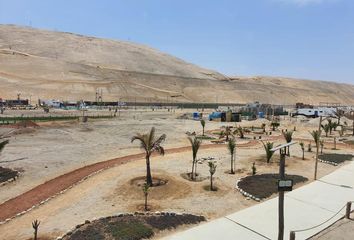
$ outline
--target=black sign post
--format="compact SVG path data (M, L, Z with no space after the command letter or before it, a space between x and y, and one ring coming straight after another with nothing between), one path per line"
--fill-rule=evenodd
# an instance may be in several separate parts
M278 209L278 240L283 240L284 238L284 192L287 191L292 190L292 181L290 180L285 179L285 166L286 148L291 145L295 144L295 142L289 142L291 143L284 144L274 148L270 150L274 152L280 149L280 158L279 175L278 188L279 192Z

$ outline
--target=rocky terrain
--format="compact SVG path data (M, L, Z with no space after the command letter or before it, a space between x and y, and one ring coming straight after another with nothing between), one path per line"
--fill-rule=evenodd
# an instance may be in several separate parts
M293 104L300 101L310 103L329 102L347 104L354 104L354 85L320 81L315 81L273 77L228 77L218 72L202 68L157 50L135 43L90 37L69 33L49 31L11 25L0 25L0 98L16 98L16 94L21 93L22 98L30 98L35 102L38 98L45 99L78 100L94 100L96 89L102 90L104 101L153 101L206 102L241 103L256 101L274 104Z

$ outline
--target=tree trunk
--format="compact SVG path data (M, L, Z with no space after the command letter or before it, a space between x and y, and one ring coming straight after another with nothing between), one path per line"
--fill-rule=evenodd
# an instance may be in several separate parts
M34 240L37 240L37 229L35 229L34 234Z
M287 154L290 158L290 146L288 146L288 150Z
M210 191L213 191L213 177L211 173L210 184Z
M234 165L233 154L231 154L231 174L234 174Z
M197 176L197 164L198 164L196 160L195 162L195 163L194 167L195 165L194 173L196 179Z
M191 178L193 181L194 179L194 170L195 160L193 159L192 165Z
M204 137L204 125L203 128L203 134L202 134Z
M152 186L152 179L150 165L150 158L149 160L150 156L148 154L146 157L146 181L147 185Z
M147 202L148 194L145 193L145 203L144 207L145 211L148 211L148 206Z
M303 152L302 156L302 160L306 159L304 157L304 149L301 151Z

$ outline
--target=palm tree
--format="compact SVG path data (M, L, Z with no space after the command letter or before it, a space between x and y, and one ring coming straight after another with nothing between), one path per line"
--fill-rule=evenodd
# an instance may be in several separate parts
M152 183L152 178L150 166L150 157L153 152L157 152L162 155L164 155L164 149L161 145L162 142L166 139L166 135L164 134L157 138L155 136L155 129L156 128L152 127L149 133L143 134L138 133L134 136L132 137L131 142L135 142L133 141L138 140L140 141L140 148L144 150L145 150L146 156L145 155L146 161L146 183L150 186L152 186L153 182Z
M309 133L312 135L312 136L315 142L316 146L317 147L320 142L321 131L317 130L315 130Z
M325 132L325 136L328 137L328 133L330 132L331 126L328 122L327 124L323 125L321 125L322 128Z
M337 127L340 125L336 122L332 122L331 126L334 131L337 131Z
M210 161L208 163L210 175L210 191L214 191L213 184L213 175L215 174L217 165L214 162Z
M235 174L234 168L235 162L235 154L236 146L236 142L234 138L231 138L230 141L229 141L227 146L231 156L231 168L230 172L231 174Z
M323 154L324 142L324 140L320 140L320 143L319 141L321 149L320 153Z
M37 240L38 230L40 223L40 221L36 220L32 222L32 226L34 230L34 240Z
M337 109L335 113L336 116L338 120L337 125L340 125L340 121L342 116L344 116L344 111L339 109Z
M239 128L238 126L234 132L235 135L235 133L239 134L240 138L242 138L243 140L244 136L244 130L240 125Z
M264 143L262 140L262 143L266 152L267 163L269 163L274 153L273 151L270 150L273 148L274 143L272 142L268 142Z
M225 131L222 133L226 136L226 140L228 143L229 140L229 136L233 133L231 131L231 127L230 126L226 126Z
M278 128L280 126L279 122L271 122L272 130L275 131L277 127Z
M283 135L287 143L290 143L292 140L293 131L286 131L288 132L283 132ZM290 146L288 146L288 151L287 155L290 156Z
M148 211L148 196L150 188L150 186L146 183L145 182L142 188L144 195L145 200L144 205L144 210L147 211Z
M193 159L192 164L191 179L194 180L195 180L196 172L197 158L197 154L201 144L201 141L198 139L194 137L195 138L188 137L189 140L191 144L192 150Z
M332 134L332 130L336 130L337 126L338 126L336 122L332 122L332 119L328 119L327 122L328 120L328 126L329 124L328 129L329 127L330 136Z
M304 144L305 143L301 142L299 144L301 148L302 152L302 160L306 159L304 157L304 155L305 149Z
M200 122L202 126L203 130L202 136L204 136L205 122L205 120L203 119L201 119Z

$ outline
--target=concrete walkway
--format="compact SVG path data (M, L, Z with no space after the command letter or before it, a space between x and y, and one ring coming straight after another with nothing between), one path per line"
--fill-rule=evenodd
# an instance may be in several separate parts
M289 234L291 230L300 230L310 228L319 224L327 220L337 213L348 201L354 200L354 162L353 162L320 179L305 186L288 193L285 196L285 229L284 240L289 239ZM277 239L278 229L278 198L276 198L266 201L252 207L240 211L222 218L217 219L185 231L164 238L164 240L170 239L171 240L224 240L233 239L252 240ZM309 238L332 224L345 215L345 207L333 218L326 223L310 230L300 232L296 232L296 240Z

